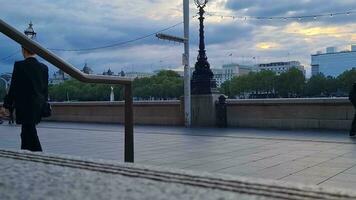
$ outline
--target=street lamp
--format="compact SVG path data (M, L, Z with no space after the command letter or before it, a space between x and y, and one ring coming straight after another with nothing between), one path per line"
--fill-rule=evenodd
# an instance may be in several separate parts
M189 51L189 0L183 0L183 10L184 32L184 37L179 37L171 35L160 33L156 34L156 37L160 39L165 40L181 43L184 43L184 53L182 58L182 62L184 66L184 106L185 124L186 128L191 126L191 88L190 71L189 56L190 58Z
M193 73L191 84L191 90L192 94L197 95L212 94L214 89L216 90L216 82L213 77L214 75L210 69L210 65L207 59L205 47L204 34L204 12L205 14L204 8L208 2L208 0L195 0L195 3L199 9L199 23L200 21L199 36L200 40L199 41L199 54L197 58L197 61L195 65L195 70Z
M199 7L205 7L205 6L208 2L208 0L195 0L196 5Z
M31 39L36 39L36 37L37 33L34 31L32 22L30 22L28 27L24 32L25 35Z

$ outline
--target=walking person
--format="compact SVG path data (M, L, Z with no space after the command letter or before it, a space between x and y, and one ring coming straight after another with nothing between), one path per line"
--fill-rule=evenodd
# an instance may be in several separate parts
M351 90L349 94L349 99L355 109L355 111L354 120L353 118L351 129L349 135L351 136L355 136L356 134L356 82L354 82Z
M22 53L25 60L16 62L15 61L12 77L10 88L8 93L4 105L7 109L11 109L12 105L15 110L16 116L16 123L22 125L21 134L21 149L32 151L43 151L37 134L36 126L41 120L44 108L48 98L48 67L37 60L34 53L22 46Z

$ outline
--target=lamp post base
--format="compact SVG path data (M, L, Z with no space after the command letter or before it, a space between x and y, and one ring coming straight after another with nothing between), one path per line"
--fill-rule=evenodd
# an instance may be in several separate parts
M216 103L221 95L219 94L205 94L203 95L193 95L191 96L192 108L192 126L195 127L212 127L216 126Z

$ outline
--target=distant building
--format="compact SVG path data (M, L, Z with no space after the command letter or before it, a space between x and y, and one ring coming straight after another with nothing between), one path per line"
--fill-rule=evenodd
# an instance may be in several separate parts
M70 76L62 71L63 70L59 70L55 72L49 80L49 84L53 84L54 85L63 83L65 81L70 79Z
M126 75L124 71L122 69L121 71L118 75L121 77L125 77Z
M312 76L317 74L322 73L327 76L331 76L335 77L339 75L345 71L353 68L356 67L356 45L352 45L351 47L351 51L339 51L339 53L335 47L328 47L325 54L320 51L313 55L311 55L311 60Z
M277 62L267 63L257 64L257 70L260 71L267 70L275 72L277 75L281 75L280 74L288 71L292 68L296 68L303 72L303 73L305 77L306 72L303 65L298 61L291 61L287 62Z
M89 74L93 74L93 71L87 64L86 62L82 70L80 70L84 73Z
M154 75L153 73L143 72L126 72L125 75L125 77L130 78L134 78L132 79L137 78L141 78L150 77Z
M220 87L222 83L223 83L228 80L230 80L234 77L238 76L245 75L253 71L253 67L251 66L242 65L233 63L232 64L228 64L221 66L223 67L219 69L217 68L213 68L211 69L214 74L214 78L216 81L218 87Z
M115 75L113 71L112 72L110 68L109 67L108 71L102 73L102 75L110 76L114 76Z

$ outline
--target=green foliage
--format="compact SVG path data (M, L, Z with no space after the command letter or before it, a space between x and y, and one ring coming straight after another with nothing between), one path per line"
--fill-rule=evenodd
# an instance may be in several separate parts
M174 71L169 70L167 71L162 71L158 73L158 74L148 78L135 79L133 86L134 86L134 96L143 99L155 98L156 99L169 99L178 98L183 95L184 86L183 85L183 79Z
M222 93L228 96L228 97L232 97L231 88L231 81L228 80L226 81L223 83L222 83L220 88L219 89L220 93Z
M110 100L110 96L111 90L110 85L96 84L89 84L80 82L76 80L69 80L61 84L55 85L49 85L49 96L52 101L68 101L66 100L73 101L106 101ZM114 86L114 90L115 98L119 98L122 99L122 86Z
M147 99L151 98L160 99L169 99L178 98L183 95L183 79L176 72L172 71L161 71L156 75L149 78L145 78L135 79L133 85L133 93L135 98L142 99ZM49 96L52 101L68 101L66 100L75 101L110 101L110 96L111 90L110 85L96 84L90 84L84 83L74 80L69 80L61 84L55 85L49 85ZM113 86L114 90L115 100L123 100L123 90L121 86Z
M338 78L340 84L339 87L342 92L347 93L351 90L353 84L356 80L356 69L354 68L350 69L352 70L348 70L339 75Z
M281 73L277 79L277 85L276 90L277 88L278 94L282 97L298 97L302 96L305 83L305 77L303 73L299 70L296 68L291 68L290 70L284 73Z
M304 88L305 80L303 73L299 69L292 68L291 70L278 76L272 71L267 70L259 72L252 72L247 75L235 77L230 81L229 86L229 90L232 96L240 96L246 94L263 95L268 97L271 96L275 96L278 94L283 97L294 97L301 96ZM222 89L222 91L226 91L226 89Z
M273 94L276 83L277 77L274 72L265 70L267 71L263 71L256 73L257 72L252 72L247 75L236 77L231 80L230 88L232 96L233 95L244 95L242 94L247 93L262 94L260 93L269 94Z
M271 71L252 72L247 75L235 77L230 81L222 84L220 91L230 96L240 96L246 94L254 96L255 95L262 94L266 97L274 96L279 97L313 97L343 96L347 96L353 84L356 80L356 69L347 70L336 78L320 74L313 76L307 81L301 71L295 68L293 68L288 71L278 76Z
M339 80L330 76L326 77L322 74L317 74L319 75L312 76L306 84L305 91L305 96L313 97L314 96L318 97L319 96L329 96L337 92L339 83Z

